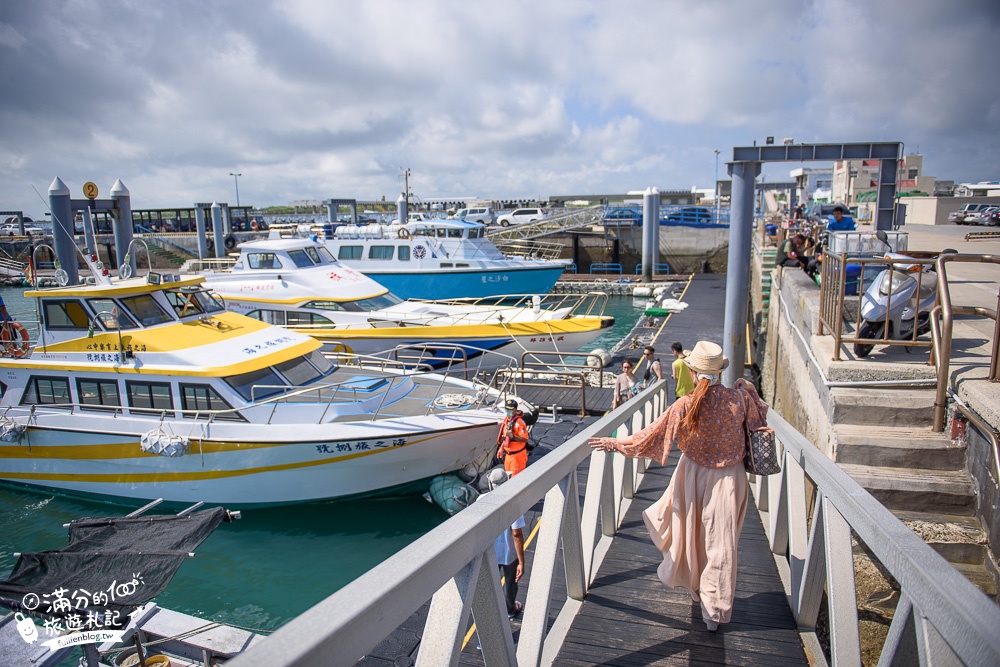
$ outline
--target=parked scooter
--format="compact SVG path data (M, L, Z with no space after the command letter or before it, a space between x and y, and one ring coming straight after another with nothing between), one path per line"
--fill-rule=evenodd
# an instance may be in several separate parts
M894 262L877 275L863 296L859 321L858 337L870 339L912 339L915 325L917 337L930 332L930 314L936 303L937 276L928 264ZM890 251L885 254L887 259L897 260L913 259L905 254L892 252L885 232L880 230L875 235ZM859 358L868 356L876 344L855 343L853 350ZM949 248L941 253L956 252Z

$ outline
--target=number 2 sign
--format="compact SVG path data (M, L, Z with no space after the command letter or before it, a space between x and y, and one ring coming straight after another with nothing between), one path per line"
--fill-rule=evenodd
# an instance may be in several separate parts
M99 192L98 186L93 182L87 181L83 186L83 192L85 196L89 199L97 199Z

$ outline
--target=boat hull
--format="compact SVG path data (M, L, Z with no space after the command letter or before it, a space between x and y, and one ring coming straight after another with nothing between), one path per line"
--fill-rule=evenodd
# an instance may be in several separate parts
M485 297L509 294L546 294L550 292L563 271L563 266L526 267L510 262L513 266L493 269L457 269L437 268L410 272L382 271L370 268L363 262L342 262L364 273L387 288L392 293L402 299L415 299L437 300L470 297Z
M49 427L31 427L22 443L0 443L0 480L82 495L133 500L163 499L173 503L203 502L229 506L261 506L305 502L371 494L459 469L474 461L482 461L494 452L498 415L491 410L474 410L444 419L427 417L404 420L298 426L249 424L213 424L211 437L190 439L188 454L179 457L160 456L141 451L138 435ZM191 433L192 422L167 422L162 427L166 432ZM439 429L429 429L426 422L435 418L442 422Z
M579 317L570 319L519 323L446 326L398 327L382 327L371 329L296 329L302 333L308 333L321 341L326 351L335 353L342 352L367 355L377 355L397 347L432 348L435 344L442 345L434 357L422 357L420 361L434 368L446 365L455 366L454 360L464 358L477 367L490 367L494 365L506 365L512 359L518 362L523 352L574 352L592 341L614 325L614 319L610 317ZM454 351L454 347L462 347L464 354ZM495 353L486 356L485 351Z

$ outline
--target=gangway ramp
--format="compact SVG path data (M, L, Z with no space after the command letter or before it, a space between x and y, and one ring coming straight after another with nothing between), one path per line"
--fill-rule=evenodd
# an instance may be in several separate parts
M487 237L496 245L512 242L529 240L588 227L601 222L603 216L604 206L592 206L557 214L536 222L520 224L507 227L492 227L487 229Z

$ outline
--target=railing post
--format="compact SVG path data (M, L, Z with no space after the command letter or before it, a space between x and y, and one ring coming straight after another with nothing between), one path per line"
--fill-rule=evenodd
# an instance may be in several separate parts
M565 571L567 594L572 599L583 600L588 589L587 573L584 565L579 496L576 472L575 470L569 474L566 492L564 517L562 523L562 533L561 537Z
M537 667L540 662L549 614L549 607L565 512L569 480L568 476L546 492L531 576L516 654L518 665Z
M499 580L499 570L494 551L492 547L483 553L477 582L474 594L472 611L485 663L491 666L512 667L516 664L515 650L509 620Z
M824 513L825 545L827 568L827 587L829 606L831 655L833 664L839 667L861 666L860 640L858 623L855 578L851 533L850 526L828 498L823 497Z
M586 488L581 519L581 531L584 565L586 576L588 583L593 579L592 566L598 541L598 532L597 525L601 508L605 475L605 463L609 456L606 452L594 451L589 457L589 463Z
M482 557L477 557L460 571L434 594L427 617L416 662L416 667L426 667L440 665L457 665L460 653L463 635L469 616L473 595L480 572Z
M902 591L885 641L879 658L878 667L906 667L910 665L920 664L920 659L916 636L913 605L905 591Z

